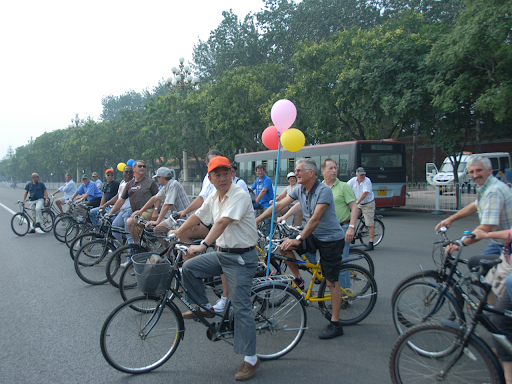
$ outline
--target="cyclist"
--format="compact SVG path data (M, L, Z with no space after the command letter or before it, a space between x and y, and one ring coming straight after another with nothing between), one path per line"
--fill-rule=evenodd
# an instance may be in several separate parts
M78 195L82 196L76 200L77 203L81 203L92 208L99 206L101 201L102 193L97 187L95 183L90 180L87 174L82 174L82 180L83 182L74 194L70 198L71 202Z
M496 270L492 278L489 272L485 280L493 286L493 291L499 298L497 305L490 300L490 304L496 305L498 309L507 310L512 310L512 275L508 272L512 272L511 249L510 239L512 235L512 229L493 232L486 232L478 228L473 231L477 240L488 238L507 241L504 248L501 256L502 262L495 267ZM512 384L512 355L498 342L494 340L495 347L498 355L502 361L505 374L506 383ZM512 320L505 316L493 314L491 318L492 321L500 331L503 334L512 342Z
M206 295L203 279L224 273L228 283L234 312L234 352L245 356L235 376L235 380L246 380L252 377L260 362L256 354L256 334L254 317L250 299L252 282L258 263L258 257L255 248L258 238L250 196L243 189L232 183L231 166L228 158L217 156L209 162L208 169L209 178L216 191L207 198L201 206L177 231L178 238L185 231L203 222L214 222L213 226L200 245L190 247L182 271L184 285L191 299L208 309L212 308ZM219 250L194 257L196 253L204 252L215 241ZM213 317L211 313L196 306L197 311L206 317ZM195 318L192 310L182 314L186 319Z
M280 201L290 193L297 185L297 180L294 172L290 172L287 176L287 181L288 179L289 184L286 188L281 194L276 197L276 202ZM294 210L294 213L286 216L286 218L293 215L294 217L293 226L302 226L303 216L302 212L299 208L298 210ZM291 209L299 203L295 200L293 203L283 209L279 213L284 216ZM273 201L270 201L269 204L272 205Z
M97 185L100 190L102 190L103 186L103 182L99 179L99 176L97 172L93 172L91 176L92 176L92 181Z
M113 169L106 169L105 173L107 181L101 188L103 195L101 199L100 206L95 208L90 211L91 221L95 227L99 225L98 215L97 213L105 203L117 196L119 185L120 183L114 179L114 173ZM104 209L106 213L111 210L109 209L108 206Z
M24 193L23 198L23 203L25 201L28 194L30 203L29 207L32 211L32 216L36 218L35 227L30 229L29 233L35 233L35 228L39 228L42 220L42 214L43 204L44 206L48 205L48 194L45 184L39 181L39 176L36 172L31 175L32 182L26 184Z
M300 186L292 190L290 194L277 203L275 208L278 212L295 200L299 201L307 224L299 235L294 239L287 239L281 244L280 251L284 256L294 259L293 249L301 253L309 252L314 254L318 248L320 254L320 260L322 272L325 277L331 293L332 309L331 321L319 336L320 339L328 339L343 335L343 330L339 320L339 313L341 306L342 296L338 281L345 235L337 219L333 195L330 188L317 179L317 169L316 162L310 158L297 160L295 174ZM299 287L304 288L304 281L300 277L297 264L289 261L288 265ZM271 216L272 212L271 207L255 219L257 223Z
M62 205L67 204L70 198L76 190L76 185L74 181L72 179L72 175L68 173L65 175L66 181L66 183L62 186L57 189L53 194L52 192L52 196L54 196L60 192L64 192L64 197L60 198L56 200L55 201L56 204L61 213L63 213L63 210Z
M323 183L330 187L333 194L336 216L345 235L345 243L342 255L342 259L349 258L350 245L354 236L355 226L359 213L358 207L354 193L351 187L346 183L340 181L337 177L337 163L331 158L325 158L321 164L321 172L324 177ZM340 274L340 285L345 288L350 288L350 276L348 271Z
M254 210L260 211L269 207L270 205L270 201L274 199L273 191L273 187L271 179L266 174L266 170L264 164L260 164L256 166L256 172L258 177L252 185L251 188L255 191L256 195L256 200L253 206Z
M493 230L504 230L512 227L512 191L506 184L502 183L492 175L493 168L489 159L478 155L471 157L467 163L467 169L472 179L476 185L477 196L477 200L456 213L438 223L435 229L436 231L443 226L449 227L455 221L468 216L478 211L480 224L477 228L488 234ZM478 265L480 259L497 259L502 252L505 241L499 238L494 238L480 256L475 256L468 259L468 268L472 269ZM476 239L465 239L465 245L471 244L481 239L477 237ZM446 252L451 252L457 248L455 245L451 245L446 248Z
M364 250L367 251L372 251L374 248L373 244L375 233L374 221L375 211L375 207L374 194L372 188L372 183L370 179L366 177L366 172L362 166L356 169L356 176L350 179L347 183L353 189L356 199L357 206L361 211L365 219L365 222L369 230L369 242L367 246Z
M153 231L158 234L164 234L168 232L171 226L170 220L163 220L171 205L177 210L180 211L184 210L191 203L182 185L176 180L172 180L172 171L166 167L160 167L153 177L162 187L157 194L148 200L148 201L140 210L133 212L132 217L137 214L142 214L158 200L164 204L156 220L148 221L145 226L156 226ZM164 240L158 239L163 248L167 246Z

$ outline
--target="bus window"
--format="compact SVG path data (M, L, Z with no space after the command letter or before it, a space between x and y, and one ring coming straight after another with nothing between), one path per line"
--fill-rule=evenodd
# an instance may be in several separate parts
M255 180L256 175L255 170L255 168L257 164L254 160L253 162L249 162L248 175L247 174L248 178L245 180L249 180L251 181Z
M294 172L295 174L295 159L293 158L291 158L287 160L288 162L288 166L282 169L286 169L286 173L285 177L289 172Z
M498 160L498 158L494 158L496 157L492 158L489 158L490 161L491 159L492 169L495 170L499 169Z
M507 169L510 168L509 159L508 157L501 157L500 160L500 169L503 168Z
M349 180L350 177L349 172L349 154L340 154L340 159L338 163L338 176L341 181L345 181Z
M312 156L311 159L313 159L316 163L318 171L317 173L317 177L321 178L322 176L321 172L320 171L320 164L321 166L320 156Z
M382 167L387 168L400 168L403 166L402 159L402 155L399 153L366 153L362 152L361 155L361 166L365 168L378 168Z
M274 171L275 168L274 167L275 162L273 160L269 160L267 163L266 168L266 175L272 178L275 176Z
M238 165L238 177L245 180L247 179L247 176L245 172L245 162L240 162Z

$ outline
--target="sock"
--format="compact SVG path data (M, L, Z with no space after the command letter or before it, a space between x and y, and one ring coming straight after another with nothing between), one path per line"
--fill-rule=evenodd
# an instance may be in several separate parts
M204 304L201 306L207 309L210 309L212 307L210 303L206 303L208 304Z
M254 366L257 362L257 355L253 355L251 356L246 356L244 357L244 361Z
M340 325L339 321L337 321L335 322L331 320L330 323L335 326L339 326Z
M223 296L221 296L221 300L225 302L226 300L227 302L227 297Z

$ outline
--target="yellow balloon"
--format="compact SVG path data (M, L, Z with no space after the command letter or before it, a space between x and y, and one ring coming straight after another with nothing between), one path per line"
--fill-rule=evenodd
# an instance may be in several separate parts
M305 137L303 133L299 130L294 128L290 128L281 134L281 143L283 147L287 150L291 152L296 152L303 148L305 141Z
M117 169L121 172L123 172L125 167L126 167L126 164L124 163L120 163L117 165Z

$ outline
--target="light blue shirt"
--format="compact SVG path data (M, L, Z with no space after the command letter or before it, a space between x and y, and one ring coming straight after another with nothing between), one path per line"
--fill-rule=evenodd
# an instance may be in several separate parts
M74 181L72 180L71 180L68 182L63 186L58 188L58 189L60 192L64 192L64 198L66 202L67 202L72 195L76 192L76 185Z
M97 186L93 181L89 180L89 184L82 183L81 185L76 192L76 193L80 195L84 194L88 194L87 201L91 201L97 198L101 198L103 194L102 194L101 190L99 190Z

